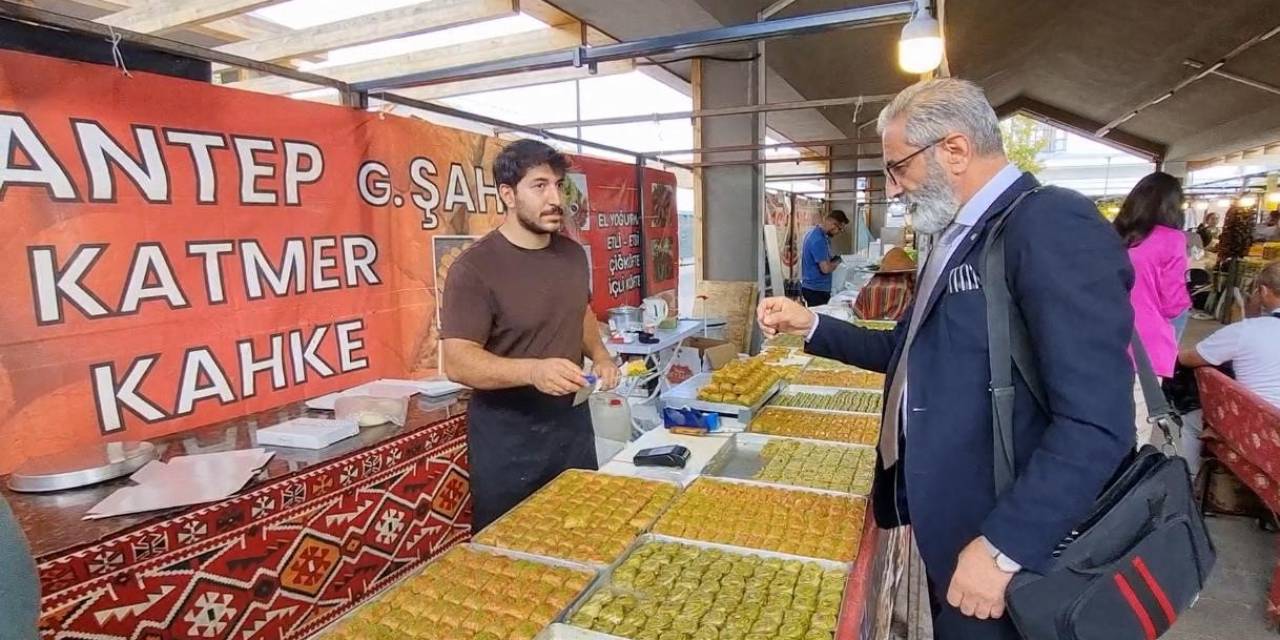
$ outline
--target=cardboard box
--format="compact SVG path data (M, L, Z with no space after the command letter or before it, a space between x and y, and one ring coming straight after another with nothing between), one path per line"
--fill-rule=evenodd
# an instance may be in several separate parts
M668 381L673 384L678 384L697 374L717 370L738 357L737 346L725 340L697 337L692 337L687 339L678 347L673 357L674 361L667 377Z

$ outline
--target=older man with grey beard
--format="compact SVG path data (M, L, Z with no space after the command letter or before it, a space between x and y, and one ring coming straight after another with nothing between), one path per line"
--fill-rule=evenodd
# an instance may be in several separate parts
M916 300L894 332L868 331L831 318L821 318L792 301L776 297L762 302L757 315L764 332L805 336L807 352L888 374L873 506L881 527L912 524L929 579L935 636L941 640L1014 639L1020 636L1004 611L1005 590L1016 571L1045 571L1055 546L1085 517L1102 489L1134 446L1132 384L1134 372L1126 351L1134 329L1128 295L1134 277L1122 242L1087 198L1068 190L1041 187L1032 175L1021 173L1006 160L994 111L977 85L956 78L922 82L901 92L879 116L888 194L910 205L916 230L937 240L917 282ZM1016 478L1008 491L996 493L991 381L985 297L992 287L1007 287L1030 344L1033 371L1015 370L1012 460ZM985 282L981 257L994 220L1010 212L1002 232L1006 247L1006 282ZM1026 381L1037 377L1042 393L1038 399Z

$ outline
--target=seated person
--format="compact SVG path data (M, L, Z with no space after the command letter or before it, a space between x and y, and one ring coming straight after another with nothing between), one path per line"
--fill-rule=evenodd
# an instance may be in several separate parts
M1275 406L1280 407L1280 261L1273 261L1263 267L1256 278L1249 304L1252 312L1251 317L1220 329L1194 347L1181 352L1178 361L1187 366L1218 366L1228 362L1232 363L1237 381Z
M1236 380L1245 387L1275 406L1280 408L1280 261L1273 261L1266 265L1257 276L1249 303L1251 317L1218 330L1193 348L1185 349L1179 355L1179 364L1189 367L1232 365ZM1200 464L1202 424L1199 419L1199 411L1183 417L1182 451L1192 474L1198 473Z

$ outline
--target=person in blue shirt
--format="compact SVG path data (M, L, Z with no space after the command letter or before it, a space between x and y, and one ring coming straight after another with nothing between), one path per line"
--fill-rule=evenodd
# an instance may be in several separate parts
M832 211L807 234L803 242L801 273L802 277L801 288L802 297L808 306L819 306L829 303L832 291L832 275L840 261L840 257L831 255L829 239L842 232L850 221L844 212L838 209Z

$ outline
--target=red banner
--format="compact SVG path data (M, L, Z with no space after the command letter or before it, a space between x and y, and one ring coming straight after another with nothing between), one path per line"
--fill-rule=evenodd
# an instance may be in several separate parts
M0 246L0 363L0 474L25 458L101 439L145 439L271 408L378 378L432 374L437 359L436 286L469 237L483 235L503 220L490 168L501 142L415 120L244 92L142 73L127 78L113 68L0 51L0 207L7 229ZM608 235L635 235L635 166L577 157L594 210L610 213ZM624 281L620 296L639 297L637 260L615 258L640 247L602 248L589 239L599 311L616 278ZM670 174L649 170L641 190L675 182ZM675 214L669 228L641 234L642 238L675 236ZM650 290L675 283L657 277Z

